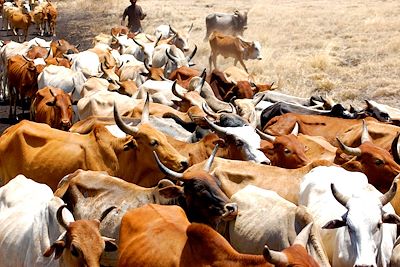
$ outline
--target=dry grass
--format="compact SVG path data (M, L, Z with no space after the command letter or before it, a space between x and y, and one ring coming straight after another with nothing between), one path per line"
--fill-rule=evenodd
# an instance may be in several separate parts
M205 31L205 15L214 12L232 12L236 7L240 10L249 10L248 29L245 33L245 38L250 40L257 39L262 43L263 61L246 61L247 68L261 81L266 82L276 81L280 91L299 96L309 96L313 94L330 94L335 100L362 107L364 99L371 99L398 107L399 103L396 96L400 89L400 12L400 1L394 0L380 1L364 0L350 1L346 0L330 1L326 0L304 1L289 0L275 1L271 0L229 1L206 0L184 1L139 0L138 4L149 14L143 22L145 32L153 33L155 27L161 24L169 23L182 30L187 29L193 21L194 26L191 36L192 45L197 44L199 48L195 60L199 68L208 67L208 58L209 50L208 43L203 42ZM67 22L68 29L77 32L64 37L81 37L88 47L91 37L101 32L108 33L112 26L119 23L123 9L129 5L129 1L99 0L80 0L68 1L61 0L57 2L63 21ZM219 67L223 68L231 65L234 60L219 58Z

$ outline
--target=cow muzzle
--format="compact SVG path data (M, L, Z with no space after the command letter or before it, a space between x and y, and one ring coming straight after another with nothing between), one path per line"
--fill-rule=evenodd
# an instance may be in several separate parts
M225 211L221 216L224 221L230 221L234 219L235 219L238 214L238 208L237 203L229 203L224 206L224 211Z

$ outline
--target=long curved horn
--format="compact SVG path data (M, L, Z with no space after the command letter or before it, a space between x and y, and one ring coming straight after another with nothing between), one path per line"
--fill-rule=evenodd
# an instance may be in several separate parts
M209 125L211 129L212 128L215 131L224 135L228 134L227 133L227 132L224 128L224 127L219 126L215 124L215 123L211 121L206 117L204 118Z
M114 119L117 125L121 130L127 134L132 135L137 135L135 134L139 131L138 127L130 126L126 124L125 123L120 116L120 115L117 109L116 104L114 101Z
M345 207L347 208L347 202L348 202L350 198L349 197L342 194L343 193L338 192L334 184L332 182L331 185L331 190L334 197L337 201Z
M172 33L177 34L177 31L170 25L169 24L169 28Z
M220 145L216 144L211 154L203 168L205 172L206 171L208 173L210 172L211 168L213 162L219 146Z
M293 245L297 244L302 246L302 247L306 248L309 238L311 229L313 225L313 222L311 222L303 228L299 234L298 234L293 243Z
M172 170L171 170L164 165L163 164L159 159L156 152L154 150L153 153L157 164L161 171L165 174L171 177L175 178L179 180L183 178L183 174L181 173L176 172Z
M144 45L142 44L141 44L133 38L133 41L139 46L143 49L144 49Z
M145 58L144 61L144 65L146 69L150 74L150 71L151 73L150 68L148 65L148 58Z
M146 123L148 123L149 119L149 105L150 99L149 92L146 93L146 98L142 112L141 120L141 124Z
M391 148L392 154L394 159L396 163L400 164L399 146L398 143L400 135L400 132L398 132L392 143Z
M359 148L354 148L346 146L337 136L336 138L337 140L341 149L347 154L349 155L360 156L361 154L361 149Z
M371 139L368 132L367 125L364 119L362 121L362 130L361 139L361 143L368 142L368 141L371 142Z
M162 35L160 35L157 39L154 45L154 49L156 47L161 39Z
M30 60L32 63L33 60L29 58L28 58L24 55L21 56L25 59L25 60L29 62Z
M296 135L294 136L298 136L299 130L299 126L298 122L296 122L294 128L292 130L291 134Z
M264 246L263 255L267 262L271 263L278 266L287 266L289 262L287 256L282 252L274 251L269 249L267 245Z
M190 62L196 53L197 51L197 45L195 45L195 47L193 51L189 57L187 58L188 60L188 62Z
M218 119L219 117L215 112L211 110L211 109L207 104L203 102L202 104L202 108L205 113L210 116L214 118L214 119Z
M68 229L68 225L66 223L63 218L62 213L63 208L66 208L67 206L67 204L63 204L63 205L59 207L56 213L56 217L59 224L66 230Z
M100 217L99 222L101 223L104 219L112 210L117 208L116 206L112 206L110 207L103 211L103 212Z
M179 98L182 99L184 99L184 95L180 94L176 89L176 80L175 80L172 85L172 89L171 89L174 95Z
M169 59L176 63L177 60L176 60L174 56L169 53L170 48L168 48L164 51L166 51L166 54Z
M395 179L399 177L399 175L397 175L393 182L391 188L383 195L379 197L380 201L382 204L382 206L384 206L391 201L394 197L396 193L397 189L397 179Z
M264 95L262 94L260 94L256 96L257 97L252 99L252 104L253 102L254 107L258 105L262 100Z
M257 128L255 128L256 131L259 136L264 140L266 140L272 143L275 142L276 138L275 136L267 134L261 131Z
M203 71L200 82L199 82L194 90L195 91L196 91L200 94L203 87L205 83L205 75L203 75L204 71L205 73L205 68Z

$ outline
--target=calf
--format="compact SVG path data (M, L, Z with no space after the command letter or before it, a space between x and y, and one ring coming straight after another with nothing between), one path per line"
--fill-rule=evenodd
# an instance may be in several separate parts
M248 74L248 71L245 65L243 60L251 59L255 59L262 60L261 51L261 46L258 41L248 42L239 37L236 37L216 32L214 32L209 36L209 41L211 49L209 60L210 69L212 69L212 63L216 69L217 68L216 61L218 55L221 55L225 57L232 57L235 59L234 64L236 66L238 60L242 66Z
M72 100L70 95L66 93L61 89L48 86L39 90L38 91L34 99L31 106L31 120L48 124L53 128L63 130L67 130L71 127L72 123L73 110L72 109Z

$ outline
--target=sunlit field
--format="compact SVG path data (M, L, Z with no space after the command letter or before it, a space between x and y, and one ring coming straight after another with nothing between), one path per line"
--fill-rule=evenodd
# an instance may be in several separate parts
M208 68L209 44L203 41L205 34L205 16L213 12L232 12L236 9L248 11L248 28L243 36L248 40L259 40L262 46L263 59L259 61L247 61L246 64L250 72L256 75L258 82L275 82L278 86L278 90L286 93L305 97L318 94L331 96L334 100L363 107L365 98L399 107L397 96L400 90L400 1L372 1L368 0L352 1L344 0L340 1L296 1L292 0L282 1L263 0L239 1L223 1L211 0L183 1L139 0L138 3L148 15L142 24L146 33L153 34L155 27L161 24L170 24L180 31L186 31L191 23L195 24L191 33L191 47L198 46L198 51L194 59L198 69ZM130 4L128 0L124 1L105 0L56 1L60 12L59 37L80 41L83 48L88 48L93 37L100 33L109 33L112 26L119 24L123 10ZM232 59L219 57L218 66L222 69L234 64Z

